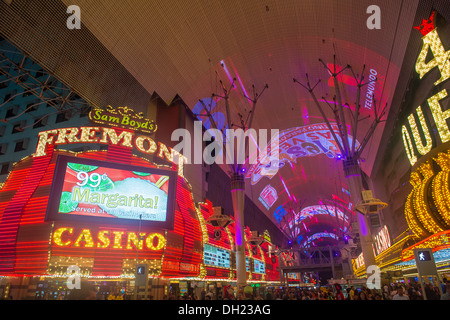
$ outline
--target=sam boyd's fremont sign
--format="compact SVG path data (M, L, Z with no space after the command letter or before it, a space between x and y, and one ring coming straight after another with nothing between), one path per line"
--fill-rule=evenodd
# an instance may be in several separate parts
M140 131L148 133L152 133L157 130L157 126L154 120L152 120L145 118L142 112L136 113L133 109L126 107L119 107L115 109L108 105L105 110L97 108L92 109L89 114L89 117L92 122L100 124L105 125Z

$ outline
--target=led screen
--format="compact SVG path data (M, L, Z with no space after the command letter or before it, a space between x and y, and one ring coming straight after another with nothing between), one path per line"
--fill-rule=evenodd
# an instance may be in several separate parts
M254 272L257 273L265 274L265 266L264 262L260 261L256 259L254 259Z
M173 218L176 178L176 173L169 170L132 166L88 159L72 157L59 156L57 162L49 205L48 216L54 219L80 220L91 219L102 221L125 223L137 223L138 221L158 227L171 228L173 224Z
M204 261L205 265L206 265L225 268L230 268L230 254L228 250L223 249L213 246L206 244L204 246Z

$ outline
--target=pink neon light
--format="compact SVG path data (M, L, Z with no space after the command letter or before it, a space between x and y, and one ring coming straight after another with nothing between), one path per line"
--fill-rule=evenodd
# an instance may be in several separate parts
M280 174L279 177L280 175L280 179L284 187L286 192L287 192L289 199L293 200L292 199L292 198L284 181L282 177L281 176Z
M230 73L224 61L225 60L221 60L220 62L223 67L224 70L231 84L232 83L233 83L233 78ZM233 88L235 88L237 87L233 84Z
M242 90L245 96L248 97L248 94L240 78L239 74L234 66L234 65L230 58L231 67L232 67L234 72L236 76L236 78L239 83ZM249 98L247 98L248 101L251 105L250 101L251 102Z
M306 106L304 107L303 107L302 111L302 115L304 122L305 125L309 124L309 116L308 111Z

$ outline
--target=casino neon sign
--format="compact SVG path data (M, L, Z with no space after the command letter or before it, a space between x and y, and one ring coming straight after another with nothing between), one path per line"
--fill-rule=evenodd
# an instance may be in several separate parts
M161 233L148 233L143 232L139 233L139 237L135 232L129 232L113 230L101 230L96 233L94 238L91 230L86 228L75 234L73 227L60 227L53 232L52 236L52 240L55 245L61 247L87 248L108 249L116 249L135 250L138 245L140 250L145 250L158 251L163 249L166 244L166 239ZM126 239L125 245L122 240Z
M435 86L442 83L450 78L450 50L446 51L433 23L435 13L434 11L428 20L423 20L421 25L414 28L419 30L423 36L422 40L423 42L422 47L415 65L415 69L421 80L428 72L437 67L440 73L440 78L434 84ZM408 116L408 121L413 140L405 124L402 127L402 136L406 153L412 167L418 161L418 156L415 151L415 148L421 156L425 155L430 152L433 146L433 140L426 122L422 107L418 106L415 111L417 115L418 123L416 123L416 118L413 113ZM450 131L448 126L446 120L450 118L450 109L443 111L441 105L440 101L447 97L447 90L443 89L428 99L427 98L428 105L436 126L438 135L442 143L450 142ZM428 51L431 51L434 58L426 62ZM419 131L422 131L423 140Z

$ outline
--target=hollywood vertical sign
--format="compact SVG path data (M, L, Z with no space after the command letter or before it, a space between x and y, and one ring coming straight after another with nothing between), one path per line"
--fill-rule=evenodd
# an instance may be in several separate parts
M433 21L436 12L434 12L428 20L424 20L420 26L414 28L419 30L422 34L422 47L415 65L415 69L421 79L429 72L435 68L438 68L441 77L433 84L437 86L450 78L450 49L446 52ZM419 123L416 122L416 118L413 113L408 116L409 130L406 125L402 125L402 134L405 150L408 158L412 167L417 161L419 156L425 155L430 152L434 144L430 130L427 125L422 107L418 106L415 111ZM439 92L427 99L428 104L433 119L436 126L438 135L442 143L450 142L450 131L446 120L450 118L450 109L446 110L442 110L441 101L448 97L447 89L442 89ZM433 58L426 63L426 60L430 50ZM410 130L413 134L411 139Z

